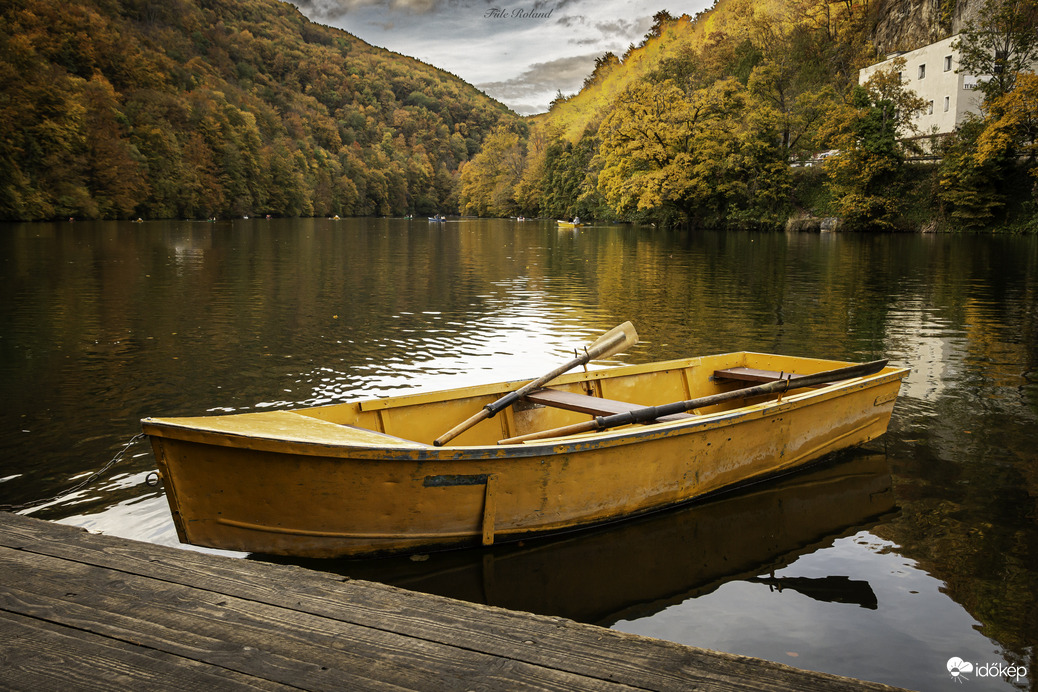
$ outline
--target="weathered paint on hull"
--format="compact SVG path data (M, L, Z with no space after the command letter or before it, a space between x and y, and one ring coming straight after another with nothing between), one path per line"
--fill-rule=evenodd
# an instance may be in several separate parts
M809 463L830 452L870 440L885 432L904 370L889 367L880 375L738 408L707 413L679 422L625 428L570 438L515 445L435 447L402 441L396 446L369 443L346 445L262 437L247 437L145 420L144 425L152 440L180 539L191 544L251 552L317 557L356 556L484 544L603 523L667 507ZM699 366L698 360L681 363L687 367Z

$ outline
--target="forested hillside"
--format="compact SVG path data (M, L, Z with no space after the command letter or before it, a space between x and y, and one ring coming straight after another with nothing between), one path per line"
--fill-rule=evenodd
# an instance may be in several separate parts
M256 215L383 215L424 214L455 209L458 167L479 150L487 134L500 123L523 132L520 117L456 77L415 60L372 47L348 33L312 23L289 4L271 0L5 0L0 7L0 219L95 218L199 218Z
M877 39L906 51L908 41L942 37L962 21L956 0L944 0L930 16L935 25L891 34L888 25L897 2L872 0L718 0L712 8L694 17L659 12L648 35L622 55L604 54L576 96L559 95L548 113L531 119L529 137L511 127L501 126L486 140L484 149L461 169L462 210L487 215L519 214L689 224L694 226L776 228L799 218L838 217L848 228L890 230L1009 226L1038 230L1038 80L1026 66L1038 58L1038 0L983 0L975 6L976 24L962 24L963 70L970 75L998 75L985 84L985 112L948 136L915 131L912 117L927 104L902 86L897 65L858 86L858 69L882 60ZM823 153L827 153L824 168L801 165Z
M510 178L499 174L496 195L485 194L480 167L503 159L502 150L477 156L462 172L462 203L466 209L483 213L510 213L510 209L493 201L507 200L522 213L562 217L578 216L605 219L635 219L715 225L775 225L789 215L793 182L788 163L829 147L836 117L844 114L849 86L857 80L857 66L870 52L860 5L819 0L719 0L714 7L694 17L659 12L644 40L621 55L605 54L578 94L557 98L549 112L532 120L530 139L515 144L524 154L522 169ZM488 147L501 142L499 133L487 141Z

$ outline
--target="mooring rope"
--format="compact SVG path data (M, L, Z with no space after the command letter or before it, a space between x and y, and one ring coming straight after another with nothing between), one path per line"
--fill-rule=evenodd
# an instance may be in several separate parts
M34 500L19 504L0 504L0 511L16 512L46 504L66 495L74 493L95 482L112 468L122 457L131 446L147 437L145 433L139 433L128 441L116 455L101 468L84 479L71 488L51 497Z

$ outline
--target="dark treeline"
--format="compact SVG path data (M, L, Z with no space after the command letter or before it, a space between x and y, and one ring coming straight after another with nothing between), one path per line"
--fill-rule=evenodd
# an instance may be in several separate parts
M423 63L370 46L347 33L311 23L290 5L274 0L5 0L0 11L0 220L27 220L57 218L200 218L271 214L293 216L426 214L457 208L457 168L479 150L487 134L499 123L520 123L518 116L459 79Z

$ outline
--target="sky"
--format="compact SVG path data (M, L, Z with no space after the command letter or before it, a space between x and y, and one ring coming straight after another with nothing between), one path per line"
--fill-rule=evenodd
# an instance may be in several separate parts
M652 26L652 16L663 8L675 16L695 13L710 6L713 0L704 0L666 5L660 0L400 0L290 0L312 21L346 30L366 42L420 60L458 76L524 116L545 111L560 91L567 96L577 93L594 66L595 59L610 51L621 57L631 43L638 45Z

